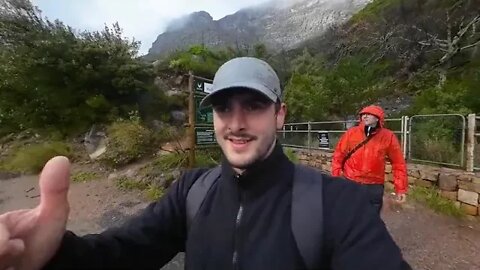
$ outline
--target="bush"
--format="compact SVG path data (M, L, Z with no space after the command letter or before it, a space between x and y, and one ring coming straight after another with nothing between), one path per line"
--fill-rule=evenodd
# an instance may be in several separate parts
M4 166L8 171L11 171L25 173L37 173L41 171L47 161L52 158L56 156L66 156L68 157L72 155L71 151L71 147L67 144L62 142L44 142L46 143L35 144L24 146L19 149L14 155L7 160Z
M148 129L144 127L136 120L131 120L127 121L121 121L113 123L107 130L108 136L107 149L105 153L98 159L107 166L117 167L125 165L137 160L147 154L151 151L152 133Z

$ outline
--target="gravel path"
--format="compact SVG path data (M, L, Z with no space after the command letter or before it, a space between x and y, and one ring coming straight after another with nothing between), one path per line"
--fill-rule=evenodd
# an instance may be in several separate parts
M421 205L411 202L401 208L386 205L382 213L382 217L391 233L401 248L407 261L411 264L414 269L437 270L445 270L450 269L461 270L480 269L480 223L479 219L461 220L437 214ZM108 227L120 225L123 221L143 208L148 204L140 192L127 192L118 190L110 180L97 180L86 183L73 183L70 192L71 213L68 228L79 234L93 233L98 232ZM7 180L0 180L0 213L14 209L34 207L38 202L37 178L33 176L25 176ZM168 265L162 269L166 270L176 270L183 269L183 254L180 254Z

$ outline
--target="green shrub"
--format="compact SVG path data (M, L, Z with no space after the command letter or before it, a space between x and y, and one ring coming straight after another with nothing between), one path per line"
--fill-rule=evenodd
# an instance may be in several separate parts
M100 157L100 161L108 166L117 167L130 163L142 157L152 151L151 147L152 137L151 131L141 125L138 121L134 120L135 121L121 121L113 123L107 130L108 136L107 151Z
M44 143L27 145L22 147L5 162L4 168L10 171L26 173L37 173L41 171L47 161L52 158L56 156L71 156L71 148L68 144L61 142L46 142Z

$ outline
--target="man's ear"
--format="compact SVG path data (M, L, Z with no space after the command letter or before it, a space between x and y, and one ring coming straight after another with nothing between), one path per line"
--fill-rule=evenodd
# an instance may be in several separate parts
M285 103L281 103L279 108L276 114L276 125L277 129L282 129L285 123L286 116L287 112L287 108Z

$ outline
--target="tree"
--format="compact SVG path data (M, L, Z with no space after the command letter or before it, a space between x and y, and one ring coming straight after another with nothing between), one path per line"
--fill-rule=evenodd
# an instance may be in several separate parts
M126 116L128 112L135 109L139 94L148 90L153 81L153 74L150 66L136 59L139 44L135 41L130 41L122 37L122 31L117 23L98 32L78 32L58 21L49 21L41 18L39 11L27 1L13 0L3 0L9 11L2 10L3 14L0 18L0 38L4 44L0 51L0 67L6 76L4 81L0 86L0 123L8 123L9 130L18 130L28 128L39 129L52 128L68 133L82 130L93 123L108 121L115 117Z

